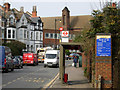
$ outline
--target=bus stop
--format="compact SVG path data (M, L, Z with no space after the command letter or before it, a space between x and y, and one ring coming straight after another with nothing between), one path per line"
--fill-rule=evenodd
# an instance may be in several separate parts
M60 69L59 73L59 77L62 83L64 83L64 79L65 69L65 49L74 50L72 49L76 50L80 50L81 52L83 44L81 43L62 43L64 42L60 43L60 62L59 71Z

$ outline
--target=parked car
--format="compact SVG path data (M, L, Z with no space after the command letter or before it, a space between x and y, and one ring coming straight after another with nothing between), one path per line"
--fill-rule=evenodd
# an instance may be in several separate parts
M12 72L13 70L14 72L14 63L12 58L11 49L8 47L4 46L0 46L0 67L3 71L8 72L10 68Z
M22 64L23 60L22 62L19 56L15 56L13 60L14 60L14 67L17 68L23 68L23 62Z
M35 66L35 65L39 65L38 64L37 54L33 53L24 53L23 56L23 65L32 64Z

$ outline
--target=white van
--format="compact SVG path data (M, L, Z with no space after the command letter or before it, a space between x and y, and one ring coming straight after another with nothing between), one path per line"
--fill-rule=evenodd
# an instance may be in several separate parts
M44 67L49 66L57 66L55 67L59 66L59 50L47 50L45 54L44 65Z

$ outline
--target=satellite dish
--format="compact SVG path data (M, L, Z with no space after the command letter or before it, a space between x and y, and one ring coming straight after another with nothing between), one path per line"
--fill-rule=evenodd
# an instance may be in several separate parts
M118 3L118 9L120 9L120 0Z

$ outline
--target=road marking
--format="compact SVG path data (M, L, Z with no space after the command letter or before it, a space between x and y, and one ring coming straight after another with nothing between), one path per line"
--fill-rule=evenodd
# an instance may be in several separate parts
M31 80L28 80L28 82L31 82Z
M36 80L33 80L33 82L36 82Z
M17 80L20 80L22 78L17 78Z
M4 87L7 85L5 84L3 85L1 86Z
M11 84L13 82L9 82L6 84Z
M17 81L15 80L11 81L13 82Z
M60 73L58 73L53 80L51 80L48 84L43 87L43 88L47 88L50 87L50 84L51 86L53 82L58 78L59 74Z

